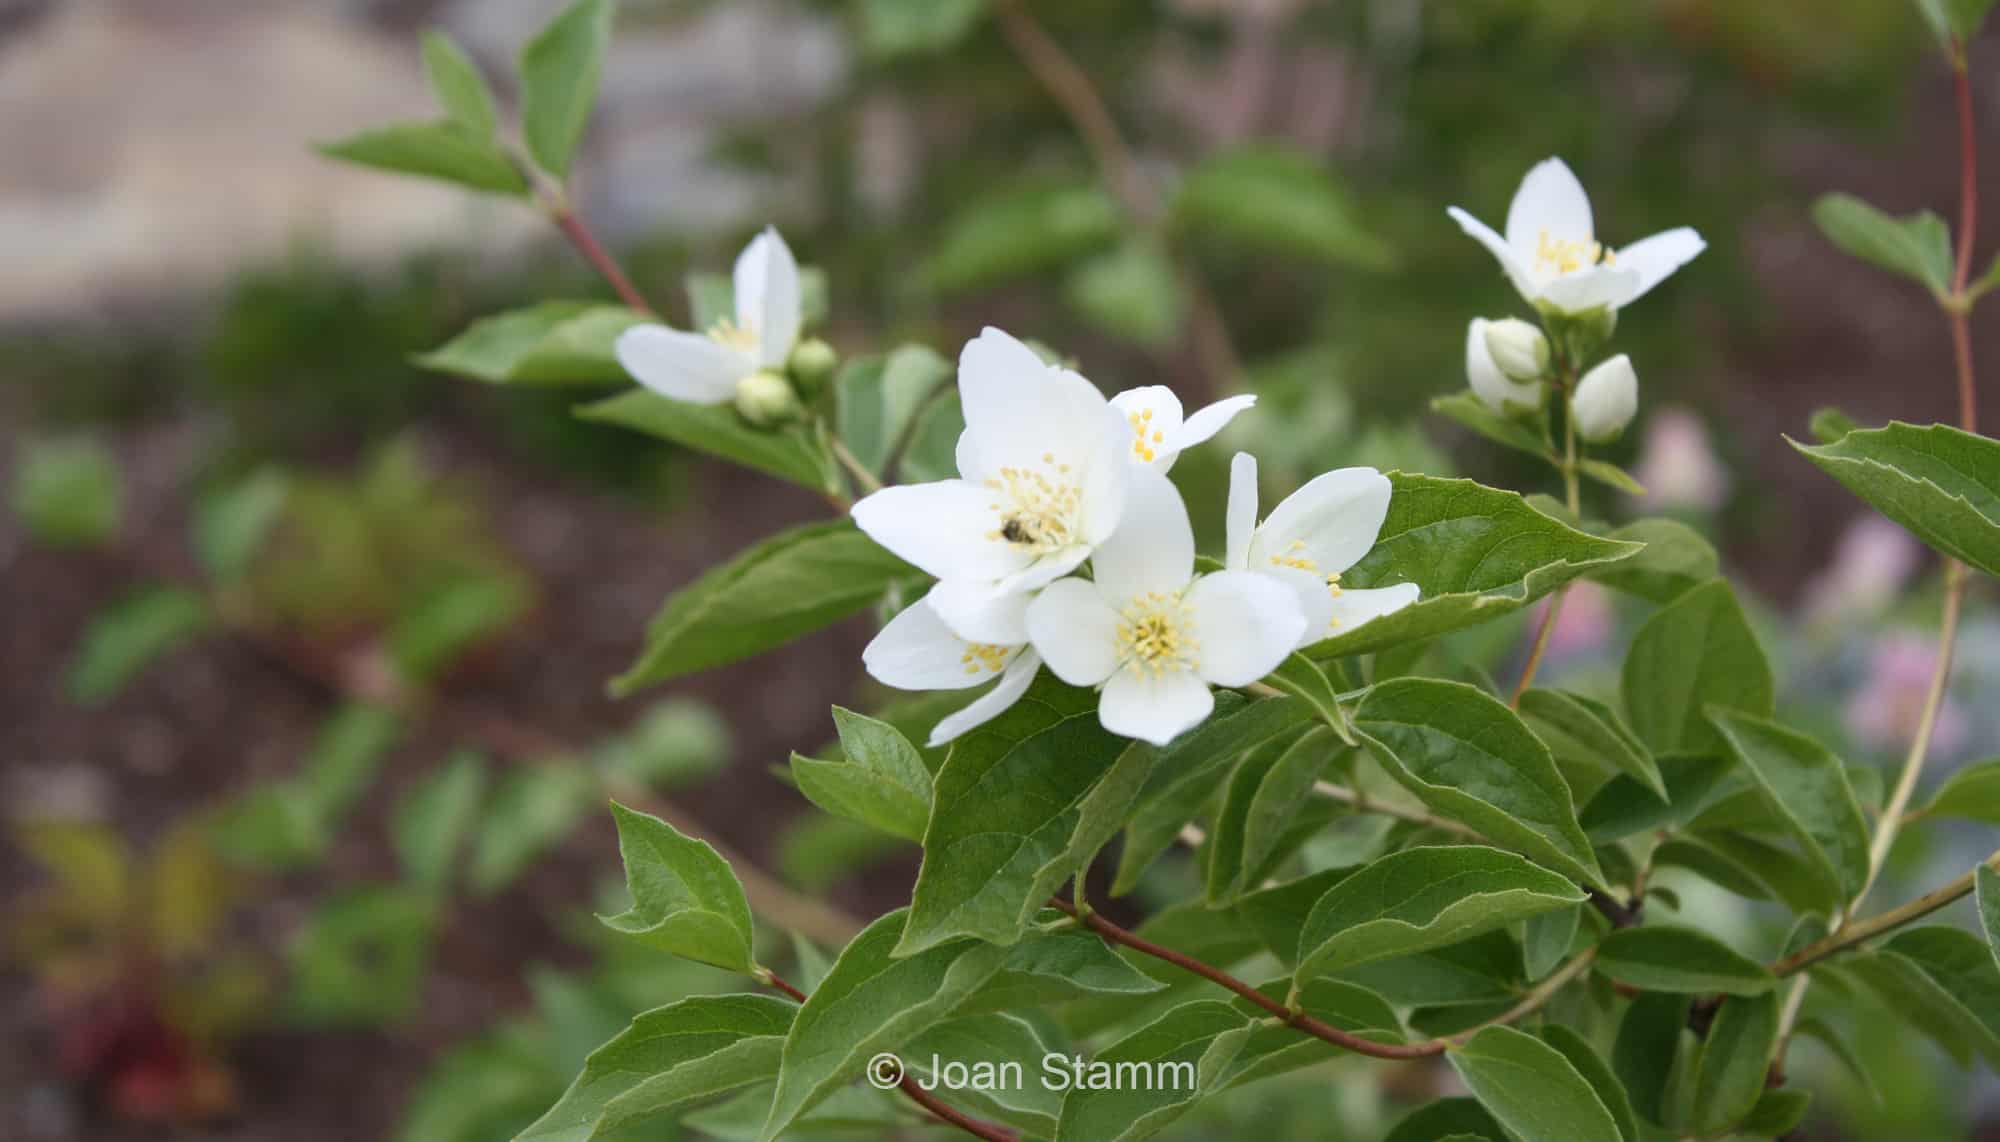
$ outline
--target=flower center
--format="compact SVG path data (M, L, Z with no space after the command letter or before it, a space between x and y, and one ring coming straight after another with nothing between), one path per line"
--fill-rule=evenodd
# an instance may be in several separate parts
M1567 274L1600 263L1609 266L1617 264L1615 252L1597 242L1572 239L1556 239L1545 229L1539 233L1535 256L1537 269L1558 275Z
M1024 546L1039 556L1071 546L1080 533L1081 489L1070 477L1070 465L1058 463L1052 453L1044 453L1038 466L1030 467L1002 467L997 477L985 480L983 485L997 496L988 506L1001 518L1001 526L988 534L986 538Z
M960 659L966 674L998 673L1004 668L1013 648L1004 646L980 643L968 643Z
M1151 408L1128 413L1127 419L1134 432L1133 453L1136 458L1144 462L1152 462L1156 457L1158 448L1164 441L1163 431L1153 427L1154 412Z
M719 344L743 354L754 353L758 347L759 339L755 325L738 326L731 317L721 317L707 330L707 336Z
M1179 593L1149 592L1134 598L1120 613L1115 635L1120 662L1136 674L1150 678L1197 669L1199 645L1192 633L1192 610Z

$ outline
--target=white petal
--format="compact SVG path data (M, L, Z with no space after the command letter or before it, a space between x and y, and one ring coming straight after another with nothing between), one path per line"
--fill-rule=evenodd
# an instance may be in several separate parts
M1178 453L1177 439L1183 429L1183 407L1177 396L1166 386L1147 386L1123 391L1110 399L1110 403L1126 421L1130 435L1127 456L1131 462L1165 471Z
M996 580L1026 566L1031 561L1025 550L997 536L1000 522L990 491L964 480L950 480L900 486L879 490L855 504L851 512L858 527L884 548L939 579Z
M1468 382L1473 391L1492 411L1505 415L1521 409L1539 408L1544 388L1539 382L1522 383L1514 381L1503 372L1492 356L1487 340L1487 332L1492 323L1482 318L1475 318L1469 323L1465 353Z
M1464 210L1454 206L1448 208L1447 213L1465 232L1486 247L1500 263L1506 275L1523 298L1532 302L1536 292L1536 281L1529 264L1524 262L1502 236Z
M669 398L705 405L721 404L734 398L737 382L755 371L755 364L742 355L705 336L654 325L640 325L624 331L615 342L615 353L622 367L642 385Z
M969 655L969 643L946 626L929 602L920 600L894 617L863 650L863 665L871 676L886 685L905 690L952 690L974 687L991 680L1017 654L1019 646L1009 648L1002 657Z
M1181 495L1165 475L1146 469L1133 469L1128 497L1116 531L1097 549L1092 558L1093 576L1098 590L1117 607L1147 592L1177 592L1186 587L1193 573L1195 546L1190 520Z
M1560 158L1549 158L1534 166L1524 178L1510 206L1505 231L1506 241L1524 261L1531 261L1543 235L1554 241L1591 242L1594 236L1592 212L1586 192L1570 168Z
M1256 458L1247 452L1238 452L1232 459L1225 522L1225 566L1232 570L1247 570L1251 542L1256 526L1259 503L1259 490Z
M1624 267L1622 263L1617 266L1598 264L1546 279L1539 285L1539 299L1567 312L1578 313L1601 307L1620 308L1632 299L1641 279L1638 271Z
M1032 645L1057 676L1072 685L1089 686L1104 681L1118 666L1117 613L1091 584L1079 579L1065 579L1049 585L1027 608L1027 626Z
M1256 571L1274 565L1273 560L1302 556L1311 560L1320 576L1344 572L1372 548L1385 518L1391 496L1391 483L1376 469L1357 467L1326 472L1304 485L1278 505L1259 528L1252 543L1249 568Z
M1177 438L1170 438L1177 452L1204 442L1212 438L1240 413L1255 405L1257 398L1252 394L1240 394L1205 406L1186 419Z
M1130 430L1116 410L1107 405L1100 412L1094 447L1090 448L1073 467L1072 476L1080 481L1082 492L1081 519L1082 541L1093 548L1104 543L1117 528L1124 512L1134 472L1141 470L1128 462Z
M1005 466L1036 468L1047 454L1075 469L1101 447L1109 406L1102 394L1078 373L1046 364L1027 345L990 326L963 348L958 375L961 403L973 446L959 455L980 465L977 474L961 472L967 479L985 479ZM1116 418L1122 434L1129 434L1121 417Z
M1258 572L1284 584L1293 594L1303 619L1298 645L1305 646L1327 637L1334 615L1334 593L1324 576L1292 567L1268 567Z
M1267 675L1298 645L1306 623L1292 589L1275 578L1250 572L1228 571L1205 575L1192 586L1186 596L1197 644L1198 674L1209 683L1227 686L1244 686Z
M962 708L939 721L927 741L930 746L942 745L1001 714L1019 700L1034 679L1042 663L1031 648L1013 658L994 687Z
M1107 681L1100 696L1099 717L1104 728L1116 734L1165 746L1181 733L1201 723L1213 710L1214 700L1207 684L1190 672L1172 672L1155 677L1123 669Z
M1638 281L1627 302L1642 296L1680 267L1690 261L1705 249L1705 242L1692 228L1681 227L1640 240L1616 252L1616 266L1637 272Z
M936 613L945 627L962 640L997 645L1020 645L1028 641L1024 614L1032 596L1027 590L1009 590L1017 574L995 582L976 582L956 579L940 581L926 597L926 605ZM1038 588L1060 574L1051 574L1048 580L1033 585Z
M767 226L739 255L733 271L734 302L738 327L756 330L758 337L758 364L766 368L781 369L798 337L801 324L801 290L798 266L791 251L775 229Z
M977 481L985 478L985 469L977 456L976 445L971 430L962 431L955 446L955 462L961 477L967 480Z
M1346 588L1333 598L1333 606L1328 628L1307 632L1307 639L1314 641L1345 633L1371 620L1394 612L1417 601L1421 591L1416 583L1405 583L1388 587L1368 589Z

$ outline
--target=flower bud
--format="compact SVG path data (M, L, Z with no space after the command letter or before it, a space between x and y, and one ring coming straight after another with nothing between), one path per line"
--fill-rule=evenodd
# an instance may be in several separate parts
M787 371L801 392L809 396L818 393L834 374L840 363L839 355L831 345L823 339L815 337L798 342L788 357Z
M1540 408L1545 397L1545 388L1540 381L1518 382L1510 378L1495 360L1490 345L1489 331L1497 324L1476 318L1469 325L1466 346L1466 369L1470 386L1478 397L1493 411L1505 415L1519 415L1536 411Z
M734 402L738 412L753 427L772 428L795 419L804 412L797 393L786 378L770 371L758 371L738 382Z
M1620 354L1601 363L1585 374L1575 390L1572 405L1577 431L1586 440L1593 443L1603 443L1616 439L1634 417L1637 403L1637 377L1627 355Z
M1487 347L1493 361L1505 375L1518 382L1540 381L1547 372L1550 360L1550 346L1542 331L1534 325L1516 317L1486 323L1485 338Z

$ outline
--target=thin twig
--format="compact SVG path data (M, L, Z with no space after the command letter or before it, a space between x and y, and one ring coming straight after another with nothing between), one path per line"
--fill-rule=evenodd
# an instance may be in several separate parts
M655 313L654 309L573 209L563 204L553 204L548 209L550 219L607 282L629 308L650 315Z
M1565 438L1564 456L1559 462L1550 457L1564 477L1567 507L1572 520L1580 521L1581 516L1574 400L1577 366L1572 363L1565 366L1563 379L1558 386L1563 395ZM1566 584L1554 593L1544 611L1526 663L1510 697L1509 706L1517 710L1522 697L1532 685L1551 640L1557 620L1570 586Z
M1311 790L1317 796L1350 805L1358 812L1372 812L1391 817L1424 827L1436 829L1476 840L1484 840L1483 836L1473 829L1459 822L1435 815L1423 810L1376 800L1355 789L1324 781L1316 781Z
M1874 937L1920 919L1971 893L1975 886L1978 868L1983 867L2000 871L2000 852L1996 852L1979 865L1942 887L1865 921L1847 924L1838 931L1773 963L1769 970L1781 977L1793 975L1831 956L1852 948Z

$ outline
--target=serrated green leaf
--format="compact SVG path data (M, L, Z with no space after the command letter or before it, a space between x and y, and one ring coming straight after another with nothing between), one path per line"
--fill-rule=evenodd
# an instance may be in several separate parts
M1852 431L1831 444L1808 446L1791 440L1792 446L1866 502L1937 550L1991 574L2000 574L2000 442L1941 424L1919 427L1898 421L1881 428Z
M958 210L943 226L928 258L916 271L925 288L941 293L955 293L978 289L1061 266L1115 244L1125 228L1121 210L1105 191L1091 184L1057 184L1008 189L977 199Z
M702 406L670 399L644 389L637 389L579 408L576 414L582 419L620 425L769 474L818 491L829 492L840 489L841 478L823 435L798 424L770 431L751 427L730 406Z
M1369 588L1414 581L1421 589L1420 599L1398 611L1308 647L1304 652L1316 661L1378 651L1506 616L1573 579L1636 554L1640 546L1587 535L1533 508L1518 495L1466 481L1391 472L1392 496L1386 519L1370 552L1342 575L1342 586Z
M1476 394L1467 390L1431 399L1431 410L1492 441L1527 454L1545 458L1552 454L1553 443L1521 420L1493 412Z
M602 1133L640 1125L661 1118L696 1101L775 1076L784 1040L797 1008L786 1000L756 995L695 996L634 1016L629 1026L589 1055L582 1070L555 1105L517 1136L517 1142L583 1142Z
M423 891L441 895L448 889L459 850L479 810L487 779L485 761L474 752L460 751L397 804L391 826L392 838L407 881Z
M877 1052L896 1048L943 1019L998 971L1008 957L1008 949L968 939L941 944L902 958L893 954L909 914L905 908L877 918L843 950L826 978L798 1012L785 1043L777 1088L759 1138L765 1142L779 1136L796 1118L861 1073L868 1059Z
M505 151L492 139L479 136L454 121L399 123L365 131L340 140L318 144L315 149L329 158L387 171L449 182L475 191L522 198L529 196L530 186Z
M467 871L468 885L477 896L488 896L503 889L533 862L562 842L596 800L598 781L586 770L575 766L554 764L518 770L501 778L480 819Z
M1482 846L1410 848L1381 858L1337 882L1316 902L1301 932L1295 978L1301 982L1363 964L1449 945L1530 916L1583 901L1583 894L1561 876L1534 865L1518 855Z
M1036 932L1013 946L1001 968L956 1010L961 1015L997 1011L1020 1011L1094 996L1127 998L1154 994L1166 985L1138 971L1093 932L1074 927L1052 932ZM1053 918L1061 914L1052 911L1044 914Z
M38 542L55 548L79 548L100 545L115 537L123 512L122 476L116 459L104 445L92 439L29 440L22 448L15 470L10 504L28 532Z
M214 618L206 600L194 592L178 586L156 586L138 589L93 617L67 670L66 688L72 700L86 707L100 706L112 699L128 682L152 662L194 638L212 625Z
M1869 877L1869 831L1840 760L1810 738L1768 720L1711 706L1706 712L1710 722L1722 736L1725 750L1754 777L1790 832L1838 891L1833 903L1855 897Z
M632 908L616 916L599 916L604 924L651 947L729 970L748 972L752 969L753 923L742 888L729 865L708 843L685 836L658 818L612 803Z
M541 167L559 179L567 179L575 151L584 134L597 98L604 58L608 48L616 9L615 0L578 0L549 22L524 48L519 61L522 131L530 153Z
M491 384L535 386L548 385L593 385L628 381L629 377L615 355L615 343L623 332L650 319L645 315L622 306L559 299L483 318L445 345L413 358L420 367Z
M1176 192L1171 207L1171 222L1180 231L1265 253L1313 259L1334 266L1386 271L1398 262L1394 250L1358 218L1345 190L1313 156L1297 151L1260 143L1210 155L1189 171Z
M1670 602L1688 590L1718 577L1720 560L1713 546L1698 532L1681 521L1649 517L1608 532L1608 539L1642 543L1646 546L1634 556L1611 567L1591 573L1588 577L1602 585L1660 603Z
M1622 669L1621 688L1629 723L1640 739L1657 754L1676 751L1705 752L1718 748L1720 737L1704 716L1704 709L1712 704L1766 718L1773 713L1774 685L1769 664L1728 583L1717 580L1686 592L1654 614L1635 635Z
M492 94L477 66L458 44L442 32L430 31L422 37L423 59L427 77L433 92L453 122L475 137L490 139L496 130L497 118Z
M1562 1054L1592 1088L1611 1115L1624 1142L1640 1142L1640 1130L1624 1086L1612 1069L1583 1036L1570 1027L1552 1023L1541 1028L1540 1035L1544 1042Z
M612 683L613 692L621 696L660 681L750 657L859 612L874 603L892 584L917 578L919 574L868 538L846 519L801 526L766 539L671 595L648 627L645 647L632 667Z
M1203 999L1177 1007L1151 1023L1099 1051L1086 1065L1114 1074L1121 1064L1143 1065L1162 1080L1157 1083L1120 1084L1109 1089L1091 1089L1071 1071L1060 1072L1073 1084L1066 1090L1054 1142L1135 1142L1165 1128L1203 1096L1213 1092L1255 1028L1252 1020L1228 1003Z
M1440 814L1467 825L1492 842L1517 849L1585 884L1604 886L1595 856L1577 821L1570 791L1546 748L1506 705L1472 686L1430 679L1404 677L1374 687L1356 709L1355 723L1371 753L1395 779Z
M1731 996L1724 1000L1704 1040L1693 1083L1691 1098L1696 1129L1705 1135L1722 1131L1750 1113L1766 1085L1766 1076L1777 1039L1780 1002L1775 992L1752 997Z
M923 837L924 857L897 955L909 955L963 935L1006 945L1015 942L1049 895L1122 826L1158 751L1118 737L1102 729L1095 692L1068 687L1046 673L1004 714L957 739L935 780L931 814Z
M1965 765L1951 774L1921 811L1922 815L1948 817L2000 824L2000 757Z
M1701 930L1669 925L1646 925L1615 930L1601 942L1595 963L1597 972L1642 990L1685 994L1720 993L1747 997L1764 994L1776 986L1776 979L1761 965Z
M931 805L932 779L915 747L891 725L835 706L833 713L845 758L844 762L823 761L792 754L791 769L802 793L822 809L921 844Z
M1203 850L1205 860L1206 902L1212 906L1225 903L1259 882L1258 872L1279 845L1285 831L1307 802L1312 785L1325 768L1337 744L1328 730L1317 728L1292 742L1281 738L1246 755L1232 773L1220 809Z
M1941 297L1950 291L1953 265L1949 231L1943 220L1929 210L1894 218L1858 198L1841 192L1822 195L1812 206L1812 218L1829 240L1847 253L1879 267L1912 278Z
M1496 1026L1483 1029L1463 1046L1447 1053L1451 1064L1486 1109L1514 1137L1524 1142L1619 1142L1619 1126L1585 1078L1561 1052L1533 1036L1510 1027Z
M1521 694L1518 705L1520 715L1536 728L1553 753L1595 762L1632 777L1663 801L1668 799L1667 787L1656 763L1636 735L1610 707L1587 696L1566 691L1535 688Z

